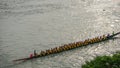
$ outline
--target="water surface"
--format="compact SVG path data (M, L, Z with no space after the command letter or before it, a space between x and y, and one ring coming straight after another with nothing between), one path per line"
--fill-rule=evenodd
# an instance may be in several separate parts
M63 52L61 53L48 56L28 61L24 63L16 64L13 63L12 60L25 57L28 57L30 53L33 53L33 50L37 50L37 52L62 45L64 44L95 37L101 35L109 33L116 32L120 31L120 1L114 0L95 0L97 1L91 0L33 0L0 0L0 68L80 68L82 64L84 64L86 60L90 60L99 55L110 55L116 51L120 50L120 40L118 39L113 41L113 40L108 41L99 43L97 44L90 45L86 47L83 47L68 51Z

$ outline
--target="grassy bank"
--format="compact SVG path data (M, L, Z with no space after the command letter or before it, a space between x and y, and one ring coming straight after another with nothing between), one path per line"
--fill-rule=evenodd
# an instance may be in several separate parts
M82 65L82 68L120 68L120 52L116 52L116 53L112 55L114 56L99 56L95 58L95 59L90 61L89 63L87 60L86 64Z

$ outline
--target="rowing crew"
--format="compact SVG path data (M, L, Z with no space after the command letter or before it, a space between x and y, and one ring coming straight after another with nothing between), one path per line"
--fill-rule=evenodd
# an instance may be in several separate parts
M72 43L66 44L63 45L65 46L61 46L53 48L50 49L45 51L40 51L42 52L38 55L43 56L51 54L60 52L64 51L75 48L85 45L86 45L98 42L102 40L104 40L110 37L110 34L106 35L108 36L102 35L104 36L97 37L90 39L88 39L84 41L80 41ZM34 55L32 54L30 54L30 58L34 57L32 56L37 56L38 54L37 55L36 50L34 50ZM114 32L113 33L114 35Z

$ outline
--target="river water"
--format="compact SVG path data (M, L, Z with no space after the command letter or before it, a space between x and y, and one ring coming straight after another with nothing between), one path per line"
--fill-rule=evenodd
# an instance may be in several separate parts
M62 45L64 44L95 37L96 36L98 36L109 33L116 32L120 31L120 0L0 0L0 68L79 68L82 66L81 65L97 56L102 55L112 55L115 51L119 51L120 49L120 41L119 39L111 40L108 41L95 44L84 47L82 47L68 51L44 57L32 60L22 63L15 63L11 61L19 58L28 57L29 57L29 54L33 53L33 50L36 50L37 52ZM120 35L117 36L120 37Z

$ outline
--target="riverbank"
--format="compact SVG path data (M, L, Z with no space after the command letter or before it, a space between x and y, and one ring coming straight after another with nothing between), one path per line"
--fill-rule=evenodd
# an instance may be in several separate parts
M120 68L120 51L115 53L111 56L98 56L95 58L93 59L95 60L87 61L86 60L86 64L82 65L82 68Z

